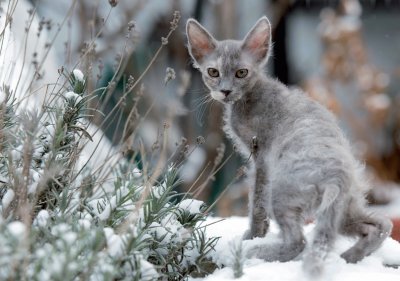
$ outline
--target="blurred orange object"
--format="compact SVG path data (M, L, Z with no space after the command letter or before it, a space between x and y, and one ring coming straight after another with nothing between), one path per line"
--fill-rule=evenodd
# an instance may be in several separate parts
M392 219L393 224L393 228L391 236L392 238L400 242L400 218L394 218L396 219Z

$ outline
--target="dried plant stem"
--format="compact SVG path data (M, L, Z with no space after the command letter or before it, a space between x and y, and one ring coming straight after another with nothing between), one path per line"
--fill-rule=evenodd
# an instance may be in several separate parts
M189 194L195 186L200 180L202 176L203 176L207 169L210 165L212 163L208 162L204 167L200 173L197 177L196 179L191 185L187 191L187 192L184 197L183 199L185 199L188 194L189 196Z
M146 199L149 195L151 189L163 171L165 166L166 154L168 139L167 131L168 127L164 126L163 141L162 147L159 158L154 169L150 177L146 180L144 189L139 200L137 202L137 206L133 212L128 216L124 223L120 226L118 230L124 233L130 225L138 218L138 211L143 205ZM143 167L143 173L145 179L148 172L147 171L147 167ZM143 144L141 148L143 156L145 154Z
M24 50L23 54L22 65L21 70L18 77L17 83L14 89L14 94L16 94L21 81L22 76L26 61L27 50L28 44L28 39L29 33L27 32L25 37L24 40ZM31 17L28 20L28 29L29 31L33 22L36 11L35 9L32 13ZM35 76L33 76L31 81L33 82Z
M32 158L32 140L29 136L24 143L23 152L23 161L22 178L22 182L17 187L16 193L17 199L17 216L21 218L22 221L28 226L30 223L30 211L28 207L27 195L30 175L30 169Z
M1 31L0 35L2 42L1 40L0 54L2 50L5 31L8 25L11 24L12 20L12 18L11 16L14 12L16 8L18 1L19 0L12 0L8 2L8 3L6 15L7 15L6 18L3 30Z
M139 77L135 82L128 90L124 92L122 96L106 117L102 122L98 129L94 132L97 133L100 129L114 112L122 103L126 98L138 84L139 84L150 69L158 57L162 50L164 46L164 44L160 44L160 45L156 52L144 70ZM170 30L166 38L168 39L170 37L174 30Z
M47 52L46 52L38 66L39 71L44 64L52 46L54 45L54 43L58 36L62 28L65 24L67 20L68 19L70 18L77 2L77 0L73 0L69 9L67 12L66 16L63 19L57 30L56 34L53 37L48 48L47 47Z
M230 159L233 155L233 151L224 161L223 163L218 166L216 165L214 165L212 170L205 181L202 183L194 195L195 198L197 198L207 185L210 180L215 176Z
M124 93L117 103L111 110L98 127L93 134L93 136L97 133L99 132L100 128L103 128L105 124L116 110L119 108L122 103L126 98L139 83L142 80L156 60L161 52L165 44L161 44L157 50L153 57L139 77L131 87L126 91ZM79 174L88 163L92 157L95 151L96 151L99 144L98 144L92 154L83 166L81 170L78 174ZM169 38L172 34L174 30L170 30L166 38L169 39ZM114 75L113 80L116 76ZM102 135L101 140L103 137ZM150 110L147 111L150 112Z

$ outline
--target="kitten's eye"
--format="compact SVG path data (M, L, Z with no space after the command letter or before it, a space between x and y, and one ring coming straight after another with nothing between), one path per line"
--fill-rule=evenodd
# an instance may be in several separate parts
M207 70L208 74L212 77L219 77L219 71L217 69L213 68L208 68Z
M239 78L243 78L247 76L248 72L248 70L246 69L240 69L236 71L235 76L235 77Z

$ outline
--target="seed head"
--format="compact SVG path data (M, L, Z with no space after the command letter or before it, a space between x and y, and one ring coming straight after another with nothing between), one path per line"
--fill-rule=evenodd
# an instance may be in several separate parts
M117 6L117 5L119 1L120 0L109 0L109 4L113 7Z

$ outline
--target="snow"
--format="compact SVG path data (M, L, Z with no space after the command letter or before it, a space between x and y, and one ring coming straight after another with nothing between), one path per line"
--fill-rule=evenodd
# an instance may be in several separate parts
M18 238L23 238L21 237L25 232L26 228L24 224L22 222L18 221L14 221L10 223L9 223L7 227L9 232L14 236Z
M62 236L62 239L69 245L73 245L75 241L76 243L77 238L77 234L74 232L70 231L66 233Z
M15 149L11 151L11 154L12 160L17 161L21 160L22 158L21 151L23 150L23 146L21 145L19 145L19 146L15 148Z
M90 229L91 223L88 219L80 219L79 218L78 223L84 230L86 230Z
M123 198L125 196L129 193L129 189L125 187L123 187L116 192L116 193L117 194L110 198L109 202L106 204L104 209L98 216L101 221L104 221L108 219L111 213L111 211L115 209L118 205L118 204Z
M70 227L72 227L66 223L61 223L52 227L51 231L52 235L59 237L61 237L66 233L70 231Z
M133 173L134 178L139 178L143 175L142 174L141 170L135 167L136 168L134 168L132 173Z
M75 105L79 103L82 99L82 97L78 94L74 93L76 92L69 91L64 94L65 98L71 100L75 101Z
M149 227L150 230L154 237L160 242L165 241L163 240L169 241L171 237L165 228L158 223L156 222L152 222Z
M50 217L50 216L47 210L41 210L37 215L36 220L35 218L34 224L38 225L40 227L44 227L46 226L48 221Z
M161 185L155 186L152 187L152 194L155 198L159 199L160 198L164 195L167 187L165 182L164 181Z
M0 174L0 183L7 183L8 182L8 178L7 178Z
M232 217L218 222L219 218L210 218L206 221L208 237L221 237L215 248L216 250L213 257L219 264L223 264L227 266L204 278L191 279L189 280L220 281L228 280L253 281L261 280L276 281L289 281L310 280L303 275L301 258L293 261L283 263L279 262L265 262L259 259L245 259L243 266L244 275L240 278L234 279L233 271L231 267L233 261L232 254L232 248L235 242L237 243L241 238L248 226L248 219L240 217ZM380 249L356 264L347 264L340 256L341 253L355 243L355 240L340 235L333 250L328 256L326 261L324 274L320 280L339 281L352 281L356 280L371 281L383 280L386 281L396 281L400 280L400 269L382 266L383 264L396 265L400 265L400 243L390 238L387 238ZM246 250L249 246L261 243L270 243L278 238L278 229L275 223L271 223L270 231L265 238L258 238L248 241L243 241L243 249ZM309 242L313 233L313 225L311 224L304 227L306 238Z
M198 200L192 199L185 199L178 204L178 207L183 209L187 211L191 214L196 214L201 213L201 207L205 205L204 202Z
M73 70L73 74L75 78L75 79L81 82L84 82L84 75L81 70L77 69L75 69Z
M106 227L105 229L104 227L104 232L107 242L107 251L109 255L116 258L121 256L123 254L124 246L124 239L120 235L114 234L114 230L111 228Z
M140 280L154 280L158 278L159 277L157 272L152 264L143 259L141 259L140 262L140 269L142 274L141 278L143 278Z
M2 207L4 211L7 208L14 198L15 193L14 192L12 189L8 189L4 196L3 195L2 202Z
M152 235L158 242L171 243L181 243L188 238L189 231L184 228L177 220L174 214L169 215L171 216L167 216L160 221L162 223L152 222L149 227L149 231Z
M28 194L32 194L36 192L38 185L39 182L41 178L41 174L35 170L31 169L30 172L31 182L28 187Z
M66 264L66 257L64 253L61 253L57 255L54 255L52 261L52 265L50 274L53 275L58 275L62 273L64 265Z

